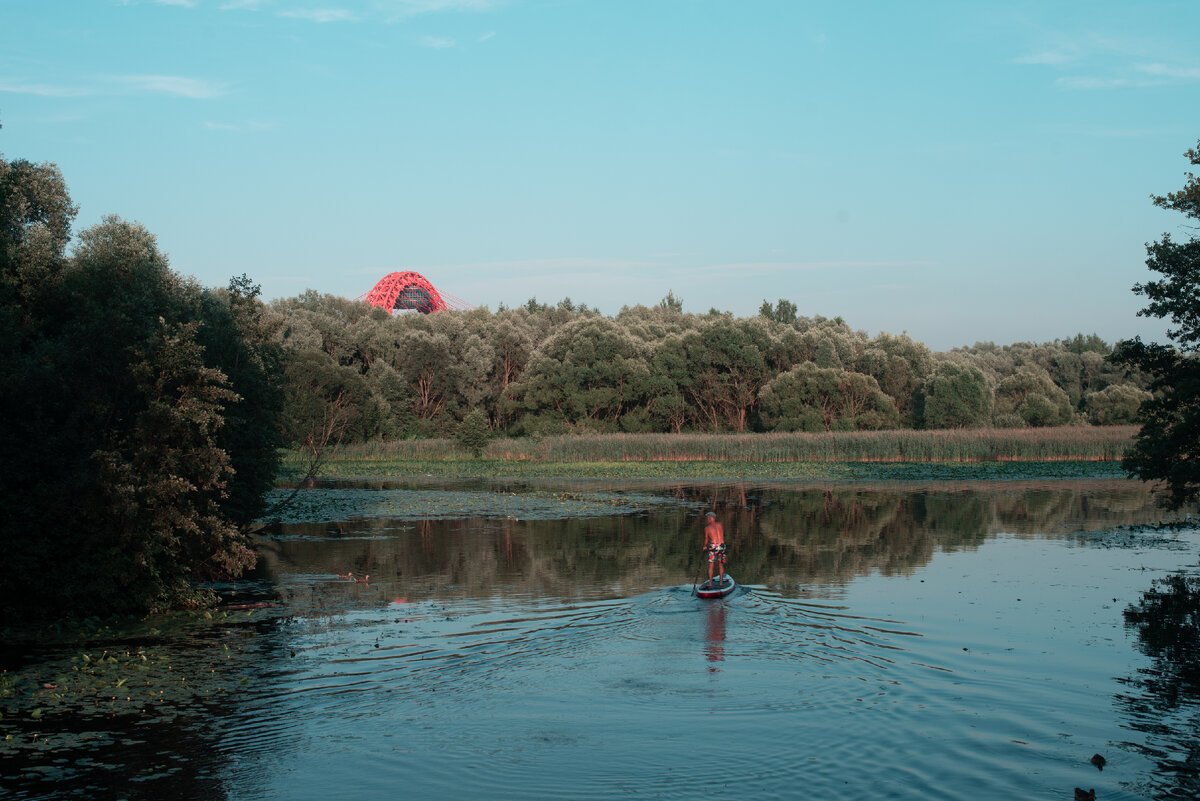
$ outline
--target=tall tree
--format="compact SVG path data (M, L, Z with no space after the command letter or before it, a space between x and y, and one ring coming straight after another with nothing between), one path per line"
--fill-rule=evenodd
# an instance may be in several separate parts
M993 393L982 371L973 365L961 365L950 362L942 362L926 380L923 391L919 396L919 417L925 429L965 428L986 426L992 417Z
M765 298L758 313L760 317L786 325L790 325L796 322L798 309L796 305L788 299L779 298L773 308Z
M1122 465L1132 475L1147 481L1165 481L1167 502L1176 508L1200 496L1200 240L1192 233L1186 242L1175 242L1168 233L1147 246L1147 267L1162 278L1135 285L1133 291L1150 299L1148 304L1138 315L1170 320L1172 327L1166 332L1174 345L1141 342L1140 337L1118 344L1115 359L1148 373L1153 397L1141 405L1140 414L1143 425ZM1200 221L1200 180L1189 171L1183 190L1152 198L1157 206L1183 213L1190 221ZM1200 143L1185 154L1192 165L1200 165Z
M763 422L772 429L782 431L872 430L897 427L898 416L893 399L883 392L873 377L836 368L819 367L811 362L805 362L778 376L763 387L760 396Z
M43 314L29 319L26 326L37 333L38 361L15 365L21 380L5 395L6 412L32 424L7 432L4 463L22 466L4 487L6 554L10 560L1 604L10 614L23 606L38 616L90 612L141 611L204 599L199 582L236 576L256 559L238 525L252 509L232 509L233 462L223 440L227 411L241 401L224 371L208 364L198 334L204 323L203 293L198 285L172 272L150 233L138 225L111 217L81 234L73 257L62 262L60 277L31 292ZM246 462L252 487L261 479Z
M688 401L696 410L696 419L715 431L725 427L737 432L746 431L750 415L757 407L759 390L772 376L767 353L775 343L771 341L770 332L756 320L737 320L720 315L703 327L685 334L682 341L691 380L687 388Z
M270 325L261 319L247 279L224 293L207 293L194 282L173 272L149 231L113 216L80 234L72 257L66 253L74 207L56 167L0 160L0 335L7 345L0 353L0 461L0 532L6 568L0 572L0 619L142 611L205 600L202 582L236 576L256 560L242 525L260 508L262 491L274 477L274 383Z
M928 347L911 339L906 333L896 336L882 332L866 347L855 366L855 371L873 376L883 391L893 399L902 422L911 426L917 422L915 409L914 396L921 388L926 378L933 371L933 357Z
M620 416L645 405L649 389L650 373L642 343L630 335L617 322L601 317L579 317L546 340L533 354L522 380L509 388L510 402L530 415L534 430L562 430L567 427L597 430L618 430Z
M229 456L236 480L232 482L222 506L231 519L241 526L247 525L263 511L263 495L273 486L279 465L279 454L282 441L279 424L283 401L283 350L279 342L280 317L268 309L260 300L261 289L244 274L231 279L227 289L205 290L201 299L202 324L197 333L197 341L203 348L205 364L222 372L239 399L224 410L224 422L218 432L218 444Z
M995 404L994 411L998 420L1011 417L1018 426L1022 424L1037 427L1069 424L1074 416L1068 395L1054 383L1045 371L1037 368L1023 368L1016 373L1000 382L995 391Z

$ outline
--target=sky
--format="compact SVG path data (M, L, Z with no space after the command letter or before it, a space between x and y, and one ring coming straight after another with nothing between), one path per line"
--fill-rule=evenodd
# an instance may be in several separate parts
M842 317L855 330L906 334L938 351L981 342L1044 342L1081 333L1165 341L1166 322L1137 316L1146 301L1130 288L1157 276L1145 267L1147 241L1190 236L1185 217L1154 207L1149 197L1180 189L1190 167L1182 153L1200 141L1200 2L970 2L808 2L785 0L0 0L0 154L59 165L79 210L76 232L112 213L147 226L177 271L216 287L245 272L271 300L313 290L355 299L392 271L415 270L452 297L490 309L571 298L613 316L625 305L655 305L670 291L691 311L754 315L764 300L789 299L804 316Z

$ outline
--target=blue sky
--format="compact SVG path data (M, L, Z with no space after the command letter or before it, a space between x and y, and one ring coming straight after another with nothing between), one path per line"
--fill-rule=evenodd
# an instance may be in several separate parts
M1147 278L1144 244L1166 232L1186 237L1183 217L1154 208L1148 196L1181 188L1188 166L1182 154L1200 140L1200 2L857 2L628 0L3 0L0 11L0 153L60 165L79 207L78 230L113 212L149 227L177 270L213 286L246 272L270 299L315 290L357 298L389 271L413 269L453 296L489 308L570 297L613 315L625 304L655 304L671 289L689 311L753 314L764 299L789 298L804 315L840 316L870 334L905 331L937 350L988 340L1003 344L1096 332L1109 341L1138 334L1161 341L1165 325L1135 316L1143 301L1129 287Z

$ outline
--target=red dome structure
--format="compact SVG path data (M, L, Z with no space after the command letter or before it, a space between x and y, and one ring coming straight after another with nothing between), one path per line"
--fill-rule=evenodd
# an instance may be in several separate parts
M386 309L390 313L397 310L414 310L424 314L446 309L455 309L464 310L473 308L468 304L454 297L440 292L421 275L412 271L390 273L379 281L370 291L359 298L373 305Z

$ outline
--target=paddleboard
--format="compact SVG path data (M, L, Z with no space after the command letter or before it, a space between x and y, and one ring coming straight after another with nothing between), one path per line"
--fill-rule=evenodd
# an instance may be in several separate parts
M733 592L736 587L736 583L731 575L727 573L724 577L723 583L718 583L720 579L714 578L706 581L698 586L696 590L697 595L702 598L719 598L724 597Z

